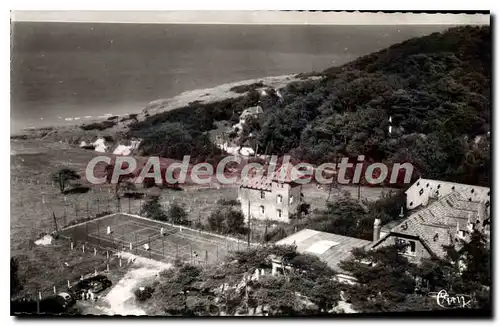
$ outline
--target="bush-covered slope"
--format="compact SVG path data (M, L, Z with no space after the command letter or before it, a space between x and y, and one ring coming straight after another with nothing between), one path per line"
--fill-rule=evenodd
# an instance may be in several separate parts
M205 132L213 128L216 120L236 120L243 108L259 103L265 111L259 120L259 127L249 131L257 137L260 148L270 154L291 154L294 158L316 164L334 161L336 156L356 156L362 154L369 160L388 162L411 162L418 172L413 175L488 186L490 163L490 132L491 38L489 27L466 26L405 41L378 52L360 58L343 66L327 69L320 78L291 83L280 91L283 100L278 100L276 96L261 98L255 89L237 98L208 104L194 103L186 107L152 116L131 126L130 135L146 138L142 145L143 154L174 155L179 158L187 154L206 160L217 156L218 150L210 144ZM172 134L182 141L173 147L169 139ZM390 116L392 120L392 134L388 132ZM182 138L177 134L182 128ZM168 148L176 148L175 154Z
M285 103L266 112L260 136L261 143L270 143L272 152L283 153L289 152L299 159L317 163L333 159L336 154L353 156L363 154L374 160L393 162L409 161L414 164L420 174L429 178L436 178L483 185L488 183L489 170L490 90L491 45L489 27L476 27L468 26L409 40L342 66L326 70L323 80L301 84L289 85L283 92ZM392 117L393 132L388 134L389 117Z

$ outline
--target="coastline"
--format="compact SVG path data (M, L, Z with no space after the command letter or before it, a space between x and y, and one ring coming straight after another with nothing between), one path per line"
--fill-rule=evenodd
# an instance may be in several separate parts
M259 82L263 84L262 88L281 88L292 82L302 81L319 77L313 76L304 77L300 74L287 74L289 75L271 76L243 80L221 84L210 88L188 90L169 98L160 99L149 102L146 106L133 111L131 110L129 114L116 115L118 120L125 118L131 114L137 115L137 120L141 121L145 119L149 116L184 107L192 103L197 103L204 104L216 102L238 97L243 95L247 92L236 92L231 90L233 87L254 84ZM115 126L109 128L98 132L86 131L80 128L83 124L98 123L105 121L112 116L110 114L101 116L75 120L71 123L61 124L53 124L48 126L29 128L25 128L11 133L11 140L16 139L45 139L57 141L72 142L67 140L78 138L86 139L103 135L113 135L125 131L130 123L130 120L118 122Z

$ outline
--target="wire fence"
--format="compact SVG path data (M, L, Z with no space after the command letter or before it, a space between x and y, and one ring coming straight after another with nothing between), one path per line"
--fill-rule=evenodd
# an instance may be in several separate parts
M110 250L125 252L160 261L177 262L206 265L219 263L225 257L234 251L242 251L257 247L259 243L234 238L170 223L157 221L138 216L125 213L119 213L106 216L74 225L63 230L59 233L74 243L78 242L87 243L87 246L96 246Z
M54 184L46 181L45 186L50 187L49 191L42 190L41 200L19 200L11 205L11 214L20 216L22 221L31 221L35 215L32 225L32 229L37 231L38 235L32 235L33 238L62 229L66 227L114 213L125 213L143 215L143 208L147 201L144 197L135 198L131 197L118 197L111 185L103 185L90 188L87 192L80 194L58 194L54 192ZM187 226L199 229L208 229L207 219L221 199L236 197L233 189L204 189L200 191L166 191L162 192L159 199L163 209L167 212L171 204L175 203L183 206L187 216ZM262 240L263 236L262 232L252 229L250 233L250 242L258 242ZM239 236L242 240L247 240L247 235L241 234Z

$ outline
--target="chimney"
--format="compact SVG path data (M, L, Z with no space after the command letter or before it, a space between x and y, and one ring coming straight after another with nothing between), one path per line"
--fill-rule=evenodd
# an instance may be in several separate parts
M381 220L377 218L376 218L374 222L373 238L373 242L374 242L378 241L380 237L381 227Z

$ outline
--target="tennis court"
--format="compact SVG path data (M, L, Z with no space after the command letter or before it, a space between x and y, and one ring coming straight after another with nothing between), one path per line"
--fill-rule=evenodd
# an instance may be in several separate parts
M230 251L244 250L248 248L248 243L244 241L196 230L185 227L157 221L125 213L117 213L66 228L61 231L62 235L71 239L75 242L83 242L97 247L128 251L138 255L154 259L172 261L177 258L186 262L202 264L213 264L226 256Z

